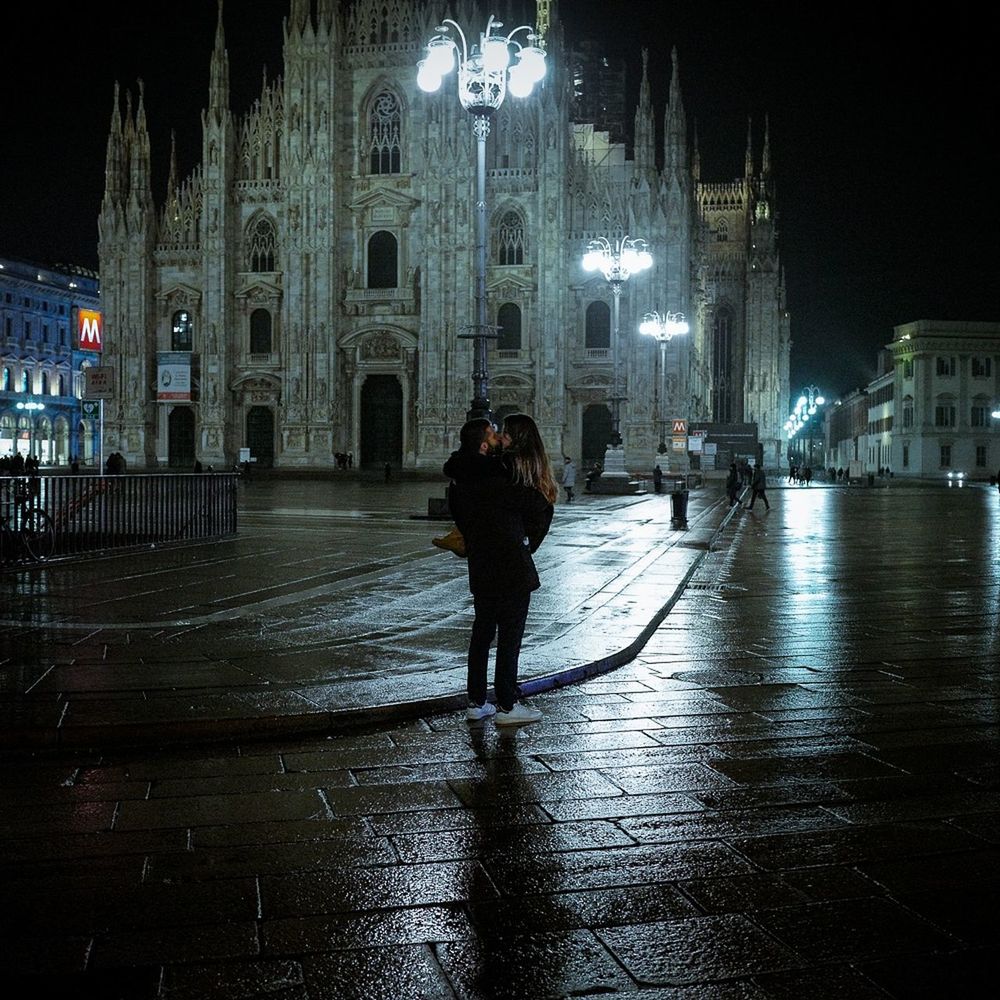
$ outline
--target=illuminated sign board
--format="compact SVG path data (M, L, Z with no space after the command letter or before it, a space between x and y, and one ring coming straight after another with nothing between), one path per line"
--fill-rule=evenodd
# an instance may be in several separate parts
M102 336L103 328L101 312L80 308L78 314L77 347L81 350L100 352L102 348Z
M158 357L157 392L157 401L171 401L184 400L188 401L192 400L191 354L186 352L159 352Z
M115 371L112 366L88 366L83 369L84 377L84 396L90 400L111 399L115 398L115 381L114 377Z

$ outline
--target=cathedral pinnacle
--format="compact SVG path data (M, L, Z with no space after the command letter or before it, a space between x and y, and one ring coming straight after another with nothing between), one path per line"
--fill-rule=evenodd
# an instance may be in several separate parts
M221 120L221 113L228 111L229 93L229 73L228 56L225 46L225 39L223 27L223 0L218 0L218 16L214 49L211 60L209 94L209 109L217 113L217 117Z

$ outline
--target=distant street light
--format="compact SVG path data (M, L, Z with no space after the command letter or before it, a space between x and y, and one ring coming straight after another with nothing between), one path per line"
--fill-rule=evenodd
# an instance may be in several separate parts
M667 451L665 430L666 426L666 376L665 378L667 345L675 335L683 335L689 333L689 326L683 313L668 312L662 315L656 311L646 313L639 327L641 334L654 337L658 341L660 348L660 381L659 404L660 440L658 451L661 455Z
M26 413L28 417L29 438L28 455L34 455L36 451L36 429L35 415L40 412L45 410L45 404L32 401L22 402L15 403L16 409Z
M810 385L803 390L790 417L786 420L785 427L788 440L793 440L803 428L809 426L810 418L816 415L819 408L825 404L825 399L816 385ZM811 429L808 438L809 443L808 462L812 464L813 435Z
M495 336L495 329L488 324L486 290L487 247L486 174L486 141L490 132L491 118L502 104L508 89L515 98L527 97L546 74L546 55L539 36L526 24L505 35L493 33L503 25L490 14L484 33L480 33L479 45L468 46L465 34L455 20L445 19L427 45L425 58L418 63L417 84L426 93L436 93L447 75L458 65L458 95L463 108L474 116L473 129L477 144L475 323L468 334L458 336L474 339L473 396L468 418L491 417L487 363L487 340ZM526 46L514 40L515 34L526 32ZM447 33L450 26L457 33L462 47ZM510 46L516 46L515 63L511 65Z
M611 287L613 311L612 334L613 372L610 398L612 405L612 432L608 450L618 450L622 442L620 431L620 405L623 400L619 377L620 298L622 287L632 274L642 272L652 266L652 259L645 240L626 236L613 244L602 236L590 241L582 262L585 271L590 272L600 270ZM624 460L622 454L622 471L624 475Z

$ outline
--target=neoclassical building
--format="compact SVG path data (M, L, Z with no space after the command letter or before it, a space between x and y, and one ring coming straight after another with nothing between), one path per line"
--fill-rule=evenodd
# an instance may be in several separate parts
M84 403L84 370L101 362L101 306L96 273L79 267L59 264L49 267L23 260L0 258L0 458L20 453L23 457L36 456L44 467L69 465L74 458L85 466L100 464L100 432L99 403Z
M453 78L431 96L416 87L416 65L446 8L413 0L291 0L284 23L283 76L265 83L249 109L231 107L222 3L211 64L201 163L183 178L172 161L166 197L154 200L144 93L115 95L98 232L106 362L121 372L119 397L106 405L107 448L124 452L130 467L188 465L195 457L222 468L247 447L262 465L327 468L339 452L353 453L356 464L435 470L454 447L472 397L474 298L476 152L471 119L458 102ZM551 450L587 462L600 456L608 439L614 355L624 377L621 426L628 469L648 472L673 419L724 427L753 424L766 463L782 464L790 340L777 235L768 135L747 136L744 176L724 182L703 181L701 159L684 112L677 53L662 117L655 113L645 60L629 150L574 114L574 74L557 3L545 3L548 75L530 98L507 98L494 120L487 147L488 310L498 334L488 352L490 401L495 414L524 410L535 417ZM602 275L584 272L580 261L591 238L645 238L655 265L628 282L621 296L619 350L612 350L612 290ZM669 344L662 370L659 344L637 332L645 312L683 311L692 330ZM477 36L490 12L463 4L460 19Z

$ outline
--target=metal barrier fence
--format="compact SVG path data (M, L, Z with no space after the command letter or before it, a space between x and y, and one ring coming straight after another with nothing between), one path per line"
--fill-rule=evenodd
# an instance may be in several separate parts
M237 475L229 473L100 476L91 475L20 477L0 477L0 565L148 544L215 538L237 533Z

